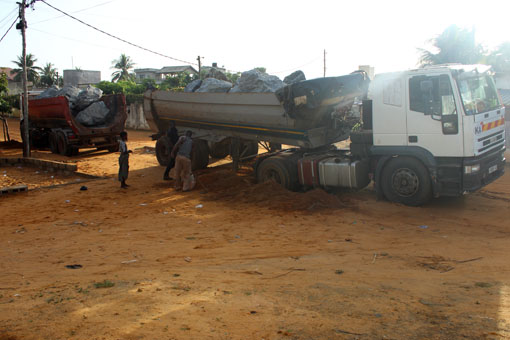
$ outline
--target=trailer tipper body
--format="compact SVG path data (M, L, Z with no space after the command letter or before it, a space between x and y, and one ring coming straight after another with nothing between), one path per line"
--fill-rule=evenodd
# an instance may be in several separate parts
M271 179L290 189L313 187L361 189L373 181L378 195L391 201L412 205L421 205L434 196L457 196L483 187L503 175L505 158L504 111L488 67L481 65L441 65L433 67L378 75L369 85L363 72L340 77L316 79L286 86L275 93L190 93L146 92L144 103L149 122L155 131L163 132L173 119L178 127L196 130L196 137L218 144L223 139L257 141L288 144L296 147L259 156L254 166L258 181ZM360 108L361 116L356 127L350 114L355 97L363 100ZM349 138L351 142L349 149L340 150L331 144ZM231 143L231 152L235 154L235 143ZM203 155L208 144L202 147Z
M109 112L103 124L96 126L85 126L77 121L70 108L68 98L64 96L36 99L29 100L29 131L31 143L36 147L49 147L53 153L58 153L69 156L77 152L81 148L90 148L107 149L110 151L116 151L118 147L117 137L124 128L127 117L125 96L121 94L115 95L108 95L101 97L100 101L104 102Z

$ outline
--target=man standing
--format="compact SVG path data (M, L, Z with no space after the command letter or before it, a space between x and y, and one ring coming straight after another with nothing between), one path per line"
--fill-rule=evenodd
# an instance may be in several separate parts
M170 123L170 127L167 132L167 136L171 144L169 145L175 146L179 139L178 132L177 128L175 127L175 123L176 122L172 121ZM175 166L175 159L176 158L171 155L167 166L165 170L163 179L166 180L170 180L169 173L171 169Z
M191 155L192 147L193 143L191 138L192 134L192 131L187 131L185 136L181 136L175 145L172 151L172 157L175 157L175 171L176 175L175 184L175 190L189 191L191 188Z

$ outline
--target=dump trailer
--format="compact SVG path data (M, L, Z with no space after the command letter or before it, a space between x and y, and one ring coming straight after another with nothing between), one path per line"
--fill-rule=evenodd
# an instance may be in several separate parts
M312 149L347 139L352 126L358 119L344 120L337 119L334 114L342 108L349 108L357 97L366 92L368 80L364 73L357 72L346 76L325 78L310 80L287 86L274 93L184 93L164 91L147 91L144 96L144 111L148 122L153 131L157 131L156 155L160 164L166 165L172 145L165 134L172 120L180 130L187 129L194 131L195 146L192 162L194 169L207 166L209 155L220 159L231 153L235 162L239 159L252 157L257 153L260 140L275 145L283 144Z
M480 189L503 175L505 160L504 109L488 67L483 65L439 65L432 67L377 75L366 90L366 79L359 74L350 74L347 78L339 77L327 86L321 83L322 79L312 80L312 86L307 86L306 81L288 86L273 94L221 94L211 106L209 93L172 94L160 92L145 94L145 108L151 117L153 126L160 129L166 126L163 122L174 120L178 126L199 128L204 137L221 135L252 140L263 140L291 145L297 147L259 155L254 165L257 181L272 180L292 190L319 187L329 189L341 188L361 189L373 182L378 197L394 202L415 206L425 204L431 197L458 196ZM347 112L355 112L353 96L361 98L359 124L353 125ZM339 149L333 143L350 137L350 148ZM245 112L252 105L260 109L260 117L253 111ZM231 95L237 95L235 103Z
M78 153L80 148L96 148L102 150L104 149L113 152L118 151L118 142L117 138L119 134L124 128L127 117L125 96L122 94L107 95L100 98L100 101L104 102L109 111L105 119L104 123L98 126L85 126L77 121L70 108L68 98L64 96L36 99L29 100L29 136L32 146L41 148L49 147L51 152L69 156Z

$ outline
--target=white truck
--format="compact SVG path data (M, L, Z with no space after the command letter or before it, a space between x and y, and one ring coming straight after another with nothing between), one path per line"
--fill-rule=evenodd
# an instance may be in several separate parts
M257 116L245 112L242 98L238 94L191 93L185 100L193 102L189 112L182 100L177 104L171 104L173 96L170 92L156 94L146 93L145 105L150 125L163 132L161 121L174 120L178 125L193 129L205 140L215 141L224 138L285 143L299 147L259 155L254 165L258 181L271 179L290 189L317 187L363 189L373 180L378 195L391 201L413 206L422 205L432 197L457 196L477 190L504 175L505 153L504 109L490 73L490 68L484 65L441 65L419 69L376 75L364 96L361 107L361 128L350 132L350 149L338 149L331 143L348 138L340 129L345 129L345 115L340 118L338 108L326 110L330 105L341 105L344 112L348 93L342 93L341 89L350 88L349 93L359 95L362 84L355 90L345 84L339 86L339 90L327 88L331 96L321 96L321 114L316 116L317 109L311 103L317 103L317 92L326 91L326 87L313 85L314 90L300 91L290 88L276 94L275 99L258 97L268 114L264 119L271 123L275 117L285 122L285 133L291 137L294 130L304 133L293 144L293 137L284 139L274 131L283 131L283 126L263 126L264 132L237 132L235 127ZM211 95L221 104L232 100L237 106L225 105L229 119L224 121L221 108L208 115L203 113L211 106L197 107L196 102L208 102L204 98ZM312 115L317 125L307 129L302 127L306 115ZM306 89L306 81L296 85ZM221 124L230 126L222 130ZM176 112L184 113L185 119Z

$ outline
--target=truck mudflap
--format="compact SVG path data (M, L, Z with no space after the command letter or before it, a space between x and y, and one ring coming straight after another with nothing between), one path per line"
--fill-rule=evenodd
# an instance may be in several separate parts
M502 176L505 170L505 161L504 153L506 148L503 145L503 147L493 152L476 157L465 159L463 163L463 176L462 187L464 192L473 192L492 182Z

